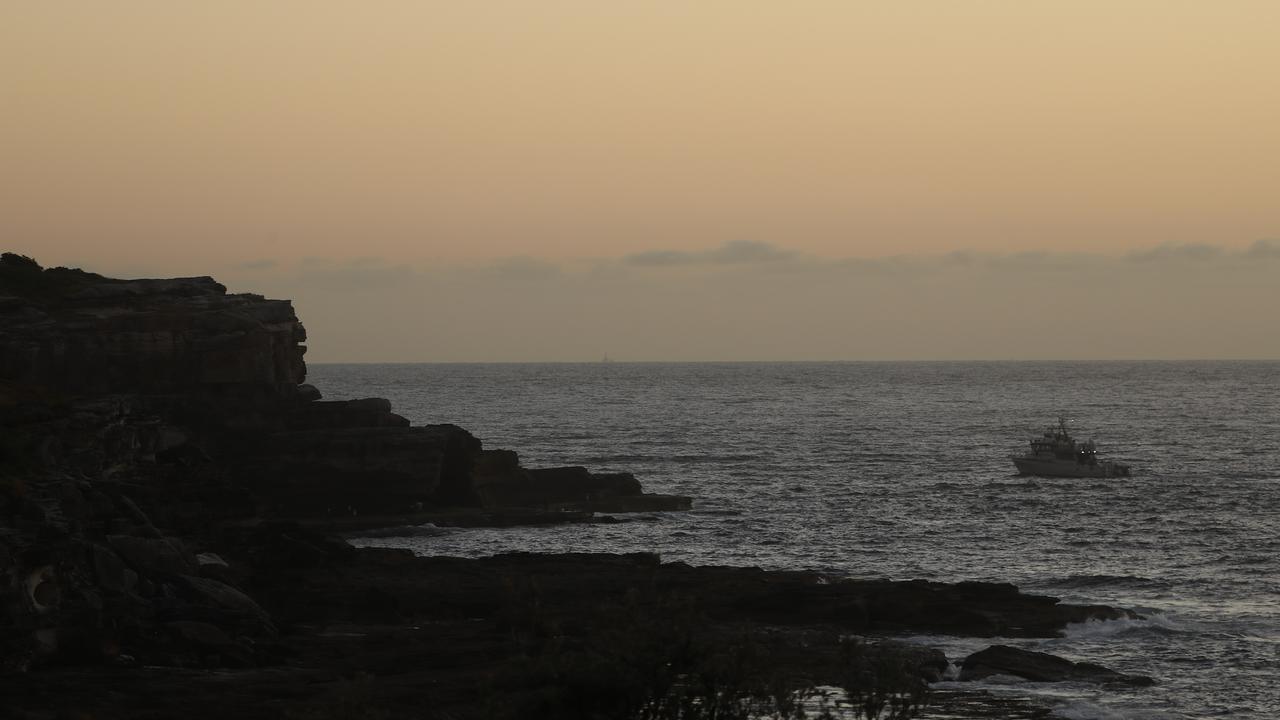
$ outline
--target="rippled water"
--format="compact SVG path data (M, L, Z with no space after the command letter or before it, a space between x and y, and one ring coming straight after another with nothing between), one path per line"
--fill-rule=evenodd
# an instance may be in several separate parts
M474 556L505 551L658 551L665 560L823 570L851 576L1006 581L1069 601L1107 603L1138 609L1151 620L1074 627L1065 639L1014 643L1157 678L1158 686L1134 691L1022 683L993 690L1032 694L1065 718L1280 718L1280 362L1100 362L1096 363L888 363L312 365L311 379L330 399L385 396L413 423L455 422L475 433L488 447L517 450L526 466L584 465L596 471L633 471L649 491L691 495L696 509L626 524L450 531L438 536L370 541L412 547L420 553ZM1061 413L1069 417L1077 437L1097 439L1101 456L1133 464L1134 477L1119 479L1035 479L1015 476L1009 456ZM960 656L991 643L954 638L920 638Z

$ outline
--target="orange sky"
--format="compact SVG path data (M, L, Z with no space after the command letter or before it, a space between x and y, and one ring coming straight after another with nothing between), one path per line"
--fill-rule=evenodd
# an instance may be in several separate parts
M75 264L108 273L216 275L246 264L369 261L424 267L482 264L517 257L555 263L593 262L658 251L711 252L729 243L752 242L823 260L974 253L1134 253L1157 247L1205 244L1236 252L1280 234L1280 3L1144 1L1072 2L613 2L557 0L497 2L78 2L13 0L0 9L0 231L4 246L49 264ZM271 276L261 274L254 289L274 295Z

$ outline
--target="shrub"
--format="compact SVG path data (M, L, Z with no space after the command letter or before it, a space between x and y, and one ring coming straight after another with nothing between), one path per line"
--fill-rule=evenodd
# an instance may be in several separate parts
M685 597L632 590L621 602L601 606L592 618L578 618L576 624L550 617L535 585L511 586L499 625L509 633L519 659L503 687L532 689L506 706L490 696L490 716L501 717L586 719L625 718L632 720L710 720L858 718L868 720L901 720L913 716L923 703L927 689L908 656L891 647L852 640L841 644L838 692L818 688L809 678L789 676L773 661L772 640L758 632L718 629Z

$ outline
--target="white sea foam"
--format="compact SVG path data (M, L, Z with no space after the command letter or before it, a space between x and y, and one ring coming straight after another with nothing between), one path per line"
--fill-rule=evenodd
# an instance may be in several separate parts
M438 527L430 523L420 525L404 525L382 528L374 528L358 531L350 534L353 540L357 540L361 538L427 537L434 537L449 533L451 529Z
M1027 684L1029 681L1025 678L1013 675L1005 674L994 674L983 678L980 682L969 681L973 686L997 686L1018 685Z
M1083 623L1075 623L1067 625L1064 631L1067 639L1094 639L1121 636L1136 632L1189 633L1190 628L1162 614L1155 614L1142 619L1127 619L1105 620L1090 619Z

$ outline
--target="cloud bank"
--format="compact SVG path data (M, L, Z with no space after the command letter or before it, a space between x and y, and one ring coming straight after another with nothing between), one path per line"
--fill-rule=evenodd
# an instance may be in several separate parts
M717 248L699 252L694 252L671 250L659 250L629 255L621 259L623 264L643 267L718 266L742 265L783 262L795 259L799 256L796 252L785 250L768 243L753 241L731 241Z
M618 360L746 360L1280 358L1280 333L1275 332L1274 312L1280 305L1280 241L1262 240L1242 249L1205 245L1165 245L1130 254L958 252L940 255L824 259L763 242L738 242L698 251L656 249L642 254L559 263L524 256L468 265L415 264L376 258L254 262L219 275L234 289L292 298L311 334L309 361L592 361L606 354Z

